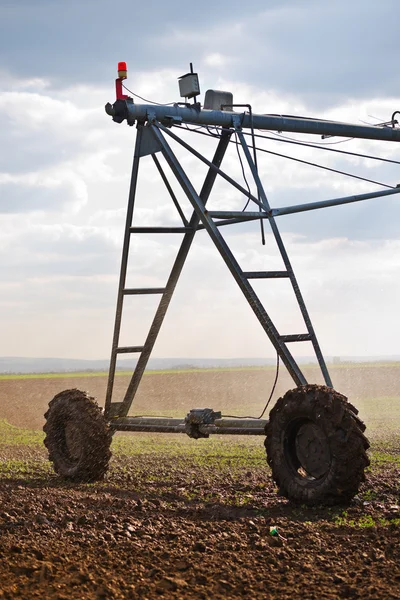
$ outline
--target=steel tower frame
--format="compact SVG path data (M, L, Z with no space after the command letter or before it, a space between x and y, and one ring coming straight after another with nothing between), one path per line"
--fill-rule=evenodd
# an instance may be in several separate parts
M127 210L110 365L105 407L105 415L115 429L149 431L188 431L188 420L135 417L127 417L193 241L197 231L206 230L283 363L297 386L305 385L307 381L287 344L306 341L311 343L326 385L332 388L332 382L308 312L276 221L278 216L365 200L400 193L400 188L280 208L271 208L258 173L256 157L247 143L243 130L250 129L254 139L254 128L263 129L392 141L400 142L400 130L394 127L381 127L363 126L319 120L277 116L240 113L229 110L203 110L197 105L156 106L134 104L130 98L106 105L106 111L118 124L125 120L131 125L138 125ZM181 233L183 238L165 288L126 288L126 281L131 235L146 234ZM220 231L225 226L260 219L268 222L284 265L284 270L246 272L242 270ZM161 178L182 220L182 227L132 226L140 160L149 154L152 158ZM251 280L289 278L305 327L304 333L280 334L251 284ZM144 345L119 346L124 301L126 295L160 295L161 297ZM223 178L257 206L257 211L208 211L206 207L218 175ZM173 131L171 126L186 123L221 127L214 158L210 161ZM266 420L245 420L221 419L217 412L207 418L204 414L195 416L192 422L198 425L203 433L242 433L263 434ZM257 190L257 196L252 194L220 168L233 133L240 144ZM191 181L168 142L168 137L203 162L208 168L201 191L197 194ZM137 353L139 357L122 402L112 401L117 359L119 354ZM193 208L191 219L187 220L157 155L163 156L173 175Z

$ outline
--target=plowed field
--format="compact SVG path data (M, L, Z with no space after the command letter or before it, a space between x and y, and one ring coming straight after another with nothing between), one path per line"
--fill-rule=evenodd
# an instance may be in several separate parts
M400 429L399 366L336 368L332 370L335 386L359 408L372 441L371 466L357 497L348 506L305 508L278 497L266 463L262 438L224 437L193 441L185 436L154 434L115 434L110 470L103 482L89 485L66 484L53 474L43 447L41 428L48 401L59 391L74 387L87 390L101 402L105 394L106 377L93 377L1 380L0 390L0 456L0 598L206 598L400 598ZM267 369L146 375L132 414L184 415L191 407L206 406L232 414L260 414L269 393L275 371ZM128 379L120 375L116 381L116 395L121 395ZM292 387L289 379L281 376L279 394ZM309 381L319 382L313 369L306 370ZM281 537L270 536L270 527L277 527Z

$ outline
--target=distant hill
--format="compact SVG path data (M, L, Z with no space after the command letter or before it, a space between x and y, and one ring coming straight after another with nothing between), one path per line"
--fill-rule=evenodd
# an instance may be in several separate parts
M91 360L55 358L0 357L0 373L47 373L109 371L109 359ZM220 368L276 365L276 358L233 358L229 359L213 358L151 358L146 369L151 370L179 369L200 368ZM400 361L400 356L351 357L326 357L327 362L338 364L342 362L366 362L389 361ZM118 370L132 370L136 364L137 359L125 359L118 361ZM316 364L316 357L300 357L299 364Z

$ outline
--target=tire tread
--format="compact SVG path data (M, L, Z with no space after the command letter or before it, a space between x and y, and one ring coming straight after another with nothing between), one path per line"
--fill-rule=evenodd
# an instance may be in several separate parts
M69 480L87 482L101 480L106 473L111 455L110 446L112 438L110 429L104 417L102 410L94 399L85 392L75 389L70 389L59 393L49 402L49 407L45 415L46 422L43 428L46 435L44 441L49 454L49 460L53 463L54 471ZM77 419L84 434L83 455L75 466L68 465L62 450L61 438L62 434L60 427L69 419Z
M268 463L272 470L272 476L278 486L280 494L293 501L309 505L322 504L332 505L349 501L357 492L361 483L365 479L364 470L370 464L367 454L369 443L364 434L365 426L357 415L358 411L348 402L345 396L326 386L306 385L289 391L277 401L270 413L269 421L266 427L266 436L265 445ZM285 430L293 420L305 414L319 424L326 433L332 458L329 472L320 480L307 480L296 473L287 460L283 447L283 438Z

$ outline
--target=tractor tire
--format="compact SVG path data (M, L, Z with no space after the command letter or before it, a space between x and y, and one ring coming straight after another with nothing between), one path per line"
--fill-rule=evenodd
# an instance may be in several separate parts
M61 392L54 397L49 404L49 408L45 415L46 422L43 428L46 434L44 443L49 453L49 459L53 464L56 473L69 480L77 482L90 482L101 480L106 472L111 455L110 448L112 437L109 427L103 415L102 411L93 398L89 397L86 393L76 389L72 389Z
M267 461L272 470L272 476L279 488L279 494L295 502L307 505L330 505L347 503L358 492L359 486L365 478L364 470L370 463L366 452L370 444L364 435L365 425L357 416L358 412L356 408L347 402L347 398L330 388L316 385L305 385L289 391L279 399L271 411L269 421L265 428L266 436L265 444L267 455Z

